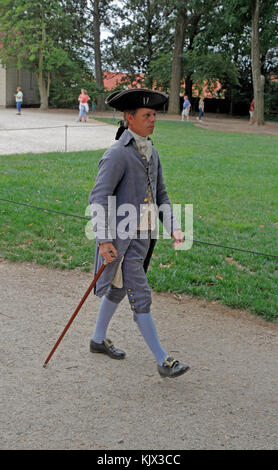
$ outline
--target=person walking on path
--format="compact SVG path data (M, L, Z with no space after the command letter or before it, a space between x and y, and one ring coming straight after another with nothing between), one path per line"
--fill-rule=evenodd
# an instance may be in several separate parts
M197 118L198 121L202 122L202 118L204 114L204 99L202 98L200 98L199 105L199 116Z
M17 92L18 93L14 94L16 102L17 115L21 115L21 110L23 99L23 94L22 89L19 85L17 88Z
M92 220L97 240L95 263L96 272L105 260L108 264L95 286L95 295L102 298L94 333L90 343L90 352L95 353L103 353L114 359L124 359L126 352L115 347L110 339L106 338L108 326L120 302L127 295L132 313L139 330L156 361L159 374L163 377L176 377L185 373L190 367L169 356L160 343L151 314L151 290L148 284L146 273L158 234L153 223L152 211L163 207L163 224L173 239L175 248L183 243L184 237L174 217L163 178L161 165L158 153L148 136L153 133L156 119L156 110L161 108L168 100L168 96L162 93L146 89L130 89L112 93L105 102L112 107L124 113L124 119L116 136L117 141L104 154L99 164L98 174L89 198L92 214ZM128 223L122 217L129 211ZM109 203L114 205L114 210L109 212Z
M189 115L191 107L191 104L188 98L188 96L185 96L184 99L182 114L182 116L181 120L184 121L185 117L188 122L189 120Z
M89 107L88 102L90 99L85 89L81 89L81 93L78 98L79 104L79 122L83 122L82 121L83 118L84 122L87 122L87 114L89 111Z
M254 113L255 105L254 98L253 98L250 104L249 111L250 118L249 123L250 125L254 124Z

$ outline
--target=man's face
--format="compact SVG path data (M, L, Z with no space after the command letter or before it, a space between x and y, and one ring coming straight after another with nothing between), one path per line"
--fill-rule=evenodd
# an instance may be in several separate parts
M156 120L156 111L152 109L146 108L139 108L134 115L128 113L127 116L129 127L130 130L141 136L145 137L153 133L154 127Z

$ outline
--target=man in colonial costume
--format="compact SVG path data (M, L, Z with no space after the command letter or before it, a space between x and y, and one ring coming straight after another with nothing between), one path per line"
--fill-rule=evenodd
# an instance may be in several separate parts
M91 206L97 245L96 249L95 266L96 272L105 260L107 265L102 275L96 283L95 294L102 298L94 333L90 343L90 352L95 353L103 353L115 359L124 359L125 352L116 348L106 336L108 325L120 302L127 295L134 319L145 341L156 359L158 371L162 377L176 377L186 372L189 367L170 357L160 344L151 314L151 290L148 284L146 273L157 236L157 223L154 223L154 213L158 214L165 228L174 241L174 246L180 245L185 239L174 217L163 178L161 165L158 153L149 137L153 132L156 119L156 111L168 102L168 96L163 93L146 89L130 89L111 93L106 102L113 108L124 112L124 120L117 134L115 143L104 154L99 164L98 174L89 199ZM111 216L111 199L113 208ZM127 220L126 212L130 213Z

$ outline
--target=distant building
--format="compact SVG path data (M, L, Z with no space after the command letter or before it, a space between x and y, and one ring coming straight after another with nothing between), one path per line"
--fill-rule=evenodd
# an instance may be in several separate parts
M137 74L135 79L134 80L131 84L126 85L126 83L129 82L129 74L125 73L117 72L109 72L105 71L103 80L105 89L108 91L115 89L116 87L120 87L124 88L126 86L126 88L138 87L138 88L142 87L142 83L146 75L142 74Z
M38 90L37 80L33 72L25 70L18 70L15 68L6 68L0 64L0 107L9 107L15 105L15 99L14 95L18 86L22 86L23 98L23 105L31 106L40 104L40 100Z
M141 73L136 75L135 78L131 84L129 82L129 74L120 72L109 72L105 71L104 74L104 86L107 91L113 90L117 87L123 87L131 88L136 87L140 88L143 86L142 84L145 78L145 74ZM218 81L211 87L209 87L207 82L205 81L202 88L202 94L204 98L224 98L224 94L220 82ZM192 91L193 97L197 97L200 96L200 90L197 85L193 84ZM184 81L181 85L181 89L184 90L181 94L182 97L185 93L186 85Z

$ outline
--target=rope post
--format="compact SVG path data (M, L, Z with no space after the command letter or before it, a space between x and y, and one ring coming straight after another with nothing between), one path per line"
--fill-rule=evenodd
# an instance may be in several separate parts
M65 152L67 152L67 133L68 125L65 125Z

